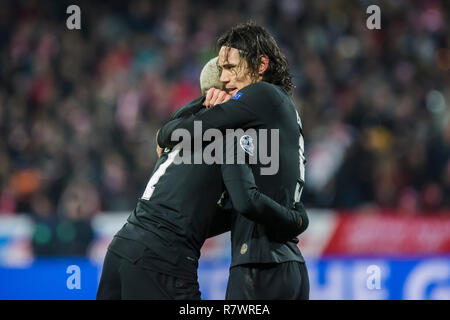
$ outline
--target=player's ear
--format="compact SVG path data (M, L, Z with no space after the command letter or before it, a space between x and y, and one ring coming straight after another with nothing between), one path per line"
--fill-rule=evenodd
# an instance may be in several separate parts
M269 63L269 57L266 55L264 54L260 56L260 61L259 72L258 70L259 75L261 75L267 70Z

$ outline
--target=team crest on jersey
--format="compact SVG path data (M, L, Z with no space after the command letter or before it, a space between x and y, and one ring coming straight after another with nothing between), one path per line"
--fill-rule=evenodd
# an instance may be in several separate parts
M243 150L251 156L253 156L254 148L253 139L252 137L248 135L245 135L240 138L240 145Z
M247 244L245 242L241 247L240 253L243 254L245 254L247 252L248 248Z
M239 92L235 94L231 99L235 100L239 100L241 98L242 94L242 93Z

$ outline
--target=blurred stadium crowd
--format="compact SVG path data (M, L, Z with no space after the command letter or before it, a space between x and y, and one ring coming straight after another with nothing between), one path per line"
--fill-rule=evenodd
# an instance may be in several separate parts
M296 87L294 93L304 125L307 161L307 180L304 199L308 207L349 209L368 208L394 209L406 212L442 212L450 208L450 60L449 1L414 1L324 1L276 0L194 1L78 1L81 11L81 30L66 29L68 1L2 1L0 9L0 213L27 212L40 221L62 218L82 224L99 211L130 211L143 191L156 161L155 132L180 105L199 96L199 74L204 63L216 54L215 41L219 34L236 23L252 19L268 28L288 58ZM366 7L377 3L381 9L381 30L368 30ZM59 225L61 239L72 240L71 225ZM83 238L91 237L87 226Z

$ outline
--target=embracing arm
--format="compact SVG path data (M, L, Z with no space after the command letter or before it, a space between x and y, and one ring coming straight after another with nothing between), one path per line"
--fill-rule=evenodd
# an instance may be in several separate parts
M208 109L203 109L199 112L172 120L167 123L160 129L157 140L159 145L162 147L172 147L179 142L178 140L172 141L171 138L173 132L178 129L183 129L188 131L193 138L194 136L194 122L201 121L202 133L211 128L215 128L221 130L229 128L237 128L248 125L255 126L261 124L256 121L258 117L245 106L240 106L238 103L230 102L231 100L223 104L217 105Z
M274 107L272 101L273 89L269 84L260 82L248 86L244 88L237 94L227 101L207 109L199 109L197 113L189 114L179 118L170 121L160 129L158 136L158 143L162 148L171 147L177 144L180 140L172 141L171 139L172 131L179 129L183 129L188 131L194 137L194 122L198 121L201 122L202 134L208 129L213 128L221 130L243 128L256 127L264 123L262 115Z
M234 208L237 212L249 219L265 226L268 234L278 241L283 242L290 240L302 233L308 227L309 221L306 211L302 203L296 203L294 208L286 208L259 191L255 183L253 173L250 167L245 164L223 164L221 168L224 182Z

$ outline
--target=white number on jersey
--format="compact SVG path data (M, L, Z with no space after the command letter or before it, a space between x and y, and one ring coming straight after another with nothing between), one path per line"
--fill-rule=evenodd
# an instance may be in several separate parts
M300 134L299 141L299 162L300 174L300 178L303 183L305 182L305 167L306 159L304 153L304 139L302 135L303 134ZM302 192L303 188L301 183L297 182L294 199L295 202L300 202ZM297 122L300 128L302 128L302 123L297 111L296 110Z
M181 149L181 144L178 144L169 152L167 160L159 166L150 179L147 185L143 195L140 199L148 200L150 199L155 189L155 185L157 184L159 180L165 173L167 169L174 161Z

